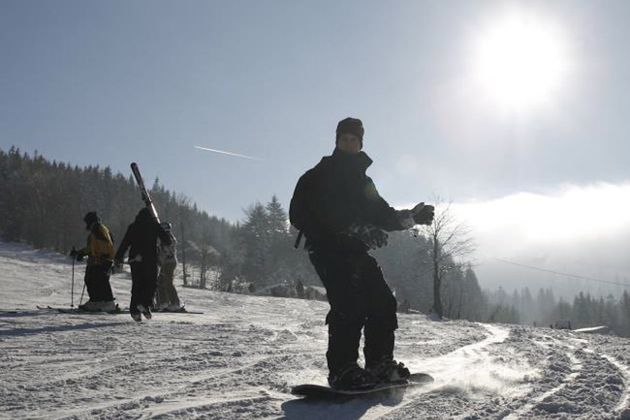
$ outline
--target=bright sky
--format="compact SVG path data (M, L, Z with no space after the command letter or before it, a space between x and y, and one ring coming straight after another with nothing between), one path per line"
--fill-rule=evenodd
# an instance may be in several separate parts
M557 295L572 296L579 290L596 294L621 293L624 289L630 291L630 262L628 255L630 248L630 182L623 184L595 184L586 186L564 185L542 193L519 193L488 201L452 205L452 210L460 221L468 226L478 248L471 256L477 267L476 271L486 286L502 286L506 289L528 287L533 290L550 287L554 288ZM532 269L531 267L569 274L577 277L559 275ZM588 277L592 280L585 280L578 277ZM627 284L625 288L618 284Z
M459 203L490 203L512 196L527 201L538 194L564 197L563 186L570 185L597 193L597 185L620 186L628 184L630 100L630 24L630 2L622 1L371 1L124 1L60 0L53 2L2 0L0 6L0 148L16 145L28 153L36 150L48 157L81 165L98 164L129 174L129 162L138 161L147 179L158 176L166 187L189 195L202 209L234 221L243 218L242 210L257 200L267 202L275 193L286 207L298 176L333 150L335 123L349 115L363 119L366 130L365 151L376 161L369 172L383 196L396 206L427 200L435 193ZM566 224L553 225L548 233L564 238L571 231ZM493 229L495 219L490 219L483 229ZM540 211L540 221L550 216Z

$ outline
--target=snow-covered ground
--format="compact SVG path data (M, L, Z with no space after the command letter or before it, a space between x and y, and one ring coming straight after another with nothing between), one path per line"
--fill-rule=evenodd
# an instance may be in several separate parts
M433 322L421 315L400 315L396 355L414 371L428 372L437 379L433 384L392 395L330 403L304 401L291 396L290 387L304 382L325 383L326 303L293 299L257 297L178 288L189 309L203 311L204 315L180 314L156 314L153 320L137 324L127 315L70 315L37 310L36 305L70 306L71 265L64 257L14 244L0 244L0 418L230 418L346 419L369 418L404 419L437 418L630 418L630 339L539 328L461 322ZM128 305L130 285L129 274L117 274L112 283L121 306ZM75 305L81 292L83 267L77 267Z

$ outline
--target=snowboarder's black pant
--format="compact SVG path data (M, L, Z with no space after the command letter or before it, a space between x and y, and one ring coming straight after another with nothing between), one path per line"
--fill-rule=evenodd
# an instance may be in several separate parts
M84 280L90 300L96 302L113 301L114 299L110 283L110 271L112 263L108 261L104 262L105 263L88 265L86 269Z
M139 311L137 305L141 305L149 309L152 305L157 283L157 261L144 261L142 262L135 262L131 263L132 281L131 301L129 307L131 313L138 313Z
M329 339L327 355L328 367L331 372L336 372L349 364L357 361L362 328L364 331L365 339L364 352L366 366L375 365L384 358L393 358L394 340L394 332L398 326L396 312L396 300L384 279L382 272L375 259L365 252L341 252L337 249L326 249L322 248L309 250L309 257L327 291L327 297L331 307L326 319L329 329Z

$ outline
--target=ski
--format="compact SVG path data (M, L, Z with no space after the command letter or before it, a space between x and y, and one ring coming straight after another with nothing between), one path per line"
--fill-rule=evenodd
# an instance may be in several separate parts
M86 314L90 315L107 314L129 314L129 308L122 309L118 308L117 310L113 311L88 311L82 310L78 308L64 307L40 306L38 304L37 309L42 310L55 311L60 313L69 314ZM177 311L154 311L153 314L184 314L199 315L204 314L204 312L196 311L181 310Z
M135 179L141 191L141 196L146 206L150 211L152 215L159 224L160 220L153 202L146 187L138 166L136 162L132 162L130 166Z
M196 311L191 311L184 309L186 308L182 308L178 310L156 310L152 312L155 314L180 314L178 313L185 314L204 314L204 312Z
M112 315L117 314L128 314L129 312L127 309L123 310L119 308L113 311L89 311L83 310L77 307L74 308L70 307L63 307L41 306L38 305L37 308L39 310L44 310L55 311L60 313L71 314L85 314L89 315L108 314Z

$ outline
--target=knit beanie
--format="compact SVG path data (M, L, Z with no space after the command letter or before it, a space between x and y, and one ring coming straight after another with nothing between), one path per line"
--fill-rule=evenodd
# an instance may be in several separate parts
M336 131L336 140L338 140L341 134L347 133L349 134L353 134L360 138L362 145L364 133L364 128L361 120L359 119L348 117L348 118L341 120L338 124Z

